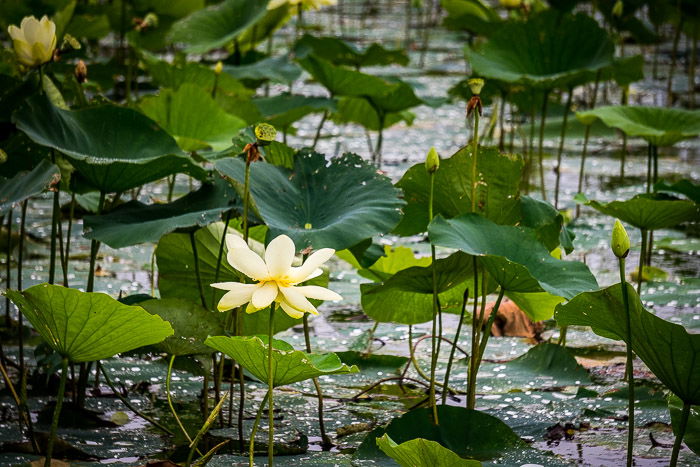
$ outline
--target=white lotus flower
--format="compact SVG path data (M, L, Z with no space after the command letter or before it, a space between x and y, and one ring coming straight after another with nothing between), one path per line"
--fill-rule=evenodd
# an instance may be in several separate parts
M218 311L226 311L247 304L246 313L252 313L269 306L275 301L291 318L301 318L305 313L318 314L318 312L308 299L329 300L342 300L340 295L328 289L318 286L298 286L300 283L321 275L322 271L319 267L333 256L335 250L326 248L315 251L300 267L292 267L296 249L292 240L287 235L280 235L271 241L264 253L264 259L249 248L248 244L240 237L229 234L226 238L228 250L227 259L230 265L256 282L249 284L237 282L226 282L210 284L213 287L227 291L217 305Z
M51 61L56 44L57 39L55 34L56 28L55 24L45 14L39 21L33 16L23 18L19 28L13 24L8 27L8 32L13 41L13 47L19 61L23 64L29 67L35 67Z

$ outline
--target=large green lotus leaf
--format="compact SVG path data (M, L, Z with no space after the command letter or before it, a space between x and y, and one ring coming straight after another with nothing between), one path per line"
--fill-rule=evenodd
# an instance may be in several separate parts
M660 181L654 185L654 190L656 191L677 193L685 195L689 199L696 203L700 203L700 184L693 183L691 180L683 179L670 185L664 181Z
M552 387L557 386L591 384L590 376L586 369L581 366L567 348L554 343L542 343L529 349L527 353L505 364L505 374L509 377L516 378L520 375L524 381L536 374L538 378L546 378L550 380Z
M390 322L413 325L429 321L433 319L433 296L432 267L413 266L402 270L380 283L361 284L361 301L364 312L376 322ZM457 251L448 257L436 260L437 286L442 311L460 313L465 285L473 276L473 262L470 256Z
M512 291L506 291L505 295L510 299L534 322L547 320L552 318L557 305L565 301L563 297L556 296L547 292L536 292L524 293Z
M175 334L155 345L159 350L168 354L179 356L211 353L211 348L204 344L205 340L212 335L220 335L224 333L223 320L225 315L216 311L210 311L190 301L182 299L152 299L137 303L138 305L153 315L158 316L171 324Z
M139 106L143 113L155 121L175 138L182 149L189 152L209 148L219 152L231 145L231 139L247 124L243 120L224 111L216 102L207 91L195 84L185 83L175 91L166 89L162 89L158 95L145 98Z
M497 11L481 0L441 0L441 5L448 14L443 22L444 26L450 29L470 32L480 36L490 36L505 22L499 16Z
M394 419L385 427L378 428L367 435L352 457L359 462L372 462L372 465L387 466L396 464L380 450L376 443L377 439L386 434L397 443L401 444L419 438L436 442L455 453L462 458L483 461L498 461L498 465L519 466L527 462L551 466L567 465L556 461L556 459L528 446L509 426L497 418L480 411L453 406L441 405L437 407L439 421L439 425L433 424L432 411L426 408L412 410Z
M231 204L236 198L236 194L224 180L217 179L212 183L204 184L201 188L182 197L171 203L147 205L137 201L131 201L106 214L95 216L85 216L84 221L84 234L86 238L98 240L115 249L147 242L157 242L162 236L179 228L198 226L205 226L220 219L221 214L231 208Z
M504 289L519 292L536 292L540 290L531 290L532 283L537 283L541 289L554 295L569 299L582 292L598 289L597 282L586 265L576 261L565 261L552 257L544 246L538 241L535 231L526 227L502 226L476 214L469 213L454 219L446 220L439 216L429 225L429 235L432 243L439 246L459 249L469 254L480 256L481 263L485 265L489 273Z
M383 249L383 255L378 258L374 262L363 267L354 255L351 250L342 250L336 253L337 256L350 264L358 270L358 275L377 282L381 282L388 279L393 275L402 270L415 266L425 267L430 265L432 260L429 256L415 257L413 251L410 247L400 246L393 247L386 244Z
M54 106L43 96L35 96L27 101L26 105L14 113L14 123L36 143L56 149L70 158L72 163L84 178L96 188L108 192L121 192L178 172L184 172L202 178L206 173L192 162L191 158L178 147L174 139L149 118L131 109L109 105L105 105L73 111L60 109Z
M617 218L638 228L648 230L654 230L674 227L684 222L695 222L700 220L700 205L692 201L678 199L659 193L639 194L628 200L604 203L593 200L589 200L583 196L576 196L576 202L582 202L607 215Z
M7 290L4 294L13 301L43 339L58 353L74 362L85 362L109 358L117 354L162 341L173 334L173 330L169 323L156 316L151 315L140 307L124 305L104 293L89 293L56 285L40 284L23 291Z
M631 137L639 137L656 146L671 146L682 140L697 137L700 133L700 111L661 107L637 106L605 106L583 112L577 112L576 116L583 124L589 124L596 119L602 120L607 126L617 128Z
M225 65L223 71L234 78L241 80L245 79L254 80L268 80L285 84L290 84L300 77L302 71L296 63L290 62L286 55L284 56L266 58L251 64L235 66Z
M296 57L303 58L312 53L317 56L334 64L349 66L356 69L368 66L382 66L394 64L405 66L409 64L409 58L405 51L398 49L392 50L386 49L376 42L363 50L351 43L335 37L317 37L306 34L294 44Z
M573 240L574 234L567 229L564 225L564 220L562 214L553 206L547 202L527 196L520 196L521 219L519 225L535 229L538 239L550 252L559 246L563 246L568 254L573 250Z
M441 445L437 442L419 438L413 439L400 444L395 443L386 432L384 435L376 439L378 447L387 455L393 459L402 467L431 467L440 466L463 467L477 467L483 465L478 460L469 460L460 458L457 454Z
M271 97L258 98L253 101L266 121L276 127L282 129L288 128L294 123L309 114L327 111L332 112L336 110L336 100L322 97L311 97L284 93L279 95Z
M295 158L293 171L262 162L251 164L250 183L252 199L257 211L269 229L268 240L282 234L288 235L300 251L310 246L315 249L328 248L339 250L350 247L367 238L390 231L399 221L403 202L398 197L398 190L392 186L388 178L377 173L376 168L357 155L347 153L328 162L323 155L316 153L299 153ZM219 172L233 180L239 190L244 184L245 162L238 158L227 158L216 161L215 167Z
M407 110L403 110L398 112L382 113L384 121L380 121L380 115L369 99L358 97L341 97L338 101L337 111L333 115L333 120L338 123L342 124L349 123L356 123L371 131L377 131L388 128L400 122L404 122L408 125L411 125L415 119L415 114Z
M286 2L275 8L268 9L264 16L249 27L238 37L236 41L240 50L255 50L256 45L266 40L289 21L292 15L297 13L297 7L288 2Z
M190 235L183 233L171 233L162 237L156 248L156 261L158 269L158 287L162 298L182 298L195 303L201 303L195 272ZM216 268L221 239L224 228L223 222L217 222L195 231L195 242L198 255L201 284L207 309L215 309L216 305L225 292L209 286L215 282L239 282L241 277L226 261L227 247L224 246L218 279L216 275ZM265 310L252 314L243 313L243 324L242 335L266 334L268 316ZM293 319L284 313L279 313L275 320L275 332L279 332L301 323L301 319ZM327 286L328 275L325 274L307 283L322 286ZM231 233L235 230L231 225L227 233Z
M525 22L511 21L500 28L482 45L476 48L466 47L465 53L474 73L483 77L527 85L542 89L552 89L575 81L583 74L600 70L611 65L613 61L614 45L603 28L592 18L582 13L573 15L548 10L533 15Z
M272 363L273 369L273 387L291 384L325 375L343 374L359 372L356 366L349 367L341 362L337 355L330 353L321 354L307 353L295 350L290 344L280 340L273 339ZM238 336L234 337L216 336L208 338L204 343L208 346L227 355L239 363L262 382L268 382L268 345L259 336L243 337Z
M700 456L700 406L691 406L690 416L687 423L686 430L683 440L687 447L696 454ZM681 411L683 407L683 402L674 395L670 395L668 401L668 406L672 421L672 425L674 434L678 435L678 428L681 422Z
M10 179L4 179L0 178L0 215L5 215L14 205L23 201L33 196L39 195L60 181L60 173L58 167L54 165L44 158L34 169L29 172L20 172Z
M248 27L263 17L266 11L267 1L251 0L226 0L221 3L194 12L173 25L168 36L169 40L176 43L184 43L186 53L204 53L224 45L233 40Z
M632 350L662 382L683 401L696 405L700 405L700 360L696 357L700 352L700 334L690 334L683 326L663 320L644 309L641 301L631 284L627 284L632 328ZM555 315L558 324L563 326L570 325L590 326L595 333L609 338L627 341L626 336L626 314L622 299L622 291L620 283L598 291L581 294L565 304L558 306Z
M484 215L498 224L515 224L520 218L519 188L523 166L520 156L501 154L496 148L479 148L477 160L477 177L484 182L477 187L477 206L485 210ZM449 158L441 160L439 169L435 174L434 214L449 218L455 217L471 211L472 161L472 145L461 149ZM422 162L408 169L396 186L404 191L404 198L407 204L404 210L404 216L393 232L403 236L414 235L426 231L428 223L429 176Z

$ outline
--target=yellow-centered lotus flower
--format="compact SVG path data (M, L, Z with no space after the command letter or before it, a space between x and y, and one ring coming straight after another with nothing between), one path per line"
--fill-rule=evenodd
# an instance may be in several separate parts
M328 289L318 286L299 286L298 284L323 274L319 267L333 256L335 250L327 248L316 251L299 267L292 267L296 250L293 242L287 235L280 235L271 241L264 253L264 259L252 250L243 239L235 235L227 235L226 240L228 250L227 259L230 265L256 282L249 284L235 282L227 282L210 284L213 287L227 291L218 303L218 311L226 311L247 304L246 313L252 313L265 308L276 302L291 318L301 318L305 313L318 314L318 312L308 299L329 300L342 300L340 295Z
M56 26L47 16L43 16L41 20L37 20L33 15L22 19L19 29L14 25L8 26L8 32L13 41L14 50L20 63L29 67L35 67L51 61L57 41L55 32Z

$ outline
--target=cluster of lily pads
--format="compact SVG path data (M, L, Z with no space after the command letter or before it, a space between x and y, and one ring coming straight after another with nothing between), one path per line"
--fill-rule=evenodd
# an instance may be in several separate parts
M478 410L477 375L501 304L506 296L533 322L554 319L561 328L559 344L542 343L527 353L569 358L566 348L566 326L589 326L599 335L626 343L629 396L628 466L634 440L634 356L641 360L673 395L673 430L677 433L670 464L676 465L688 425L696 426L700 394L700 336L646 311L639 296L646 272L650 271L654 231L700 221L699 187L690 180L669 184L658 179L658 150L700 135L700 112L676 108L621 105L596 108L600 83L616 82L623 94L642 74L642 57L615 57L615 38L586 13L570 13L576 2L552 2L551 8L516 2L509 6L509 20L477 1L445 1L446 26L481 36L464 49L473 76L451 89L451 96L467 100L467 123L472 136L461 149L442 159L434 148L395 183L381 173L383 131L400 122L411 124L417 106L439 107L448 99L419 97L409 82L363 72L364 67L406 66L408 54L376 44L361 48L337 38L303 34L303 12L331 2L226 0L206 6L204 1L124 1L112 3L45 2L51 20L19 2L1 19L12 23L0 63L0 213L5 221L7 322L20 347L14 382L3 352L0 368L17 407L20 428L46 466L51 466L69 373L77 368L76 405L83 408L89 378L102 378L129 409L170 436L184 436L186 448L178 463L203 466L224 449L247 454L254 465L256 431L267 407L267 463L274 463L274 388L312 379L316 393L319 432L324 448L334 444L325 426L322 376L359 372L336 355L312 350L309 319L323 300L339 300L321 266L335 254L369 281L360 285L362 311L374 322L408 325L408 365L402 375L381 381L409 381L406 371L413 365L426 395L415 408L369 433L353 456L357 461L394 462L407 466L480 465L482 461L557 462L523 442L502 420ZM585 263L565 258L574 251L573 236L559 207L559 174L574 96L587 85L593 86L587 110L575 113L585 132L576 201L641 230L636 290L627 283L625 260L632 247L622 224L616 223L610 256L620 263L620 283L602 289ZM649 144L646 190L630 199L604 203L583 196L590 128L599 120L630 138L642 138ZM141 411L120 394L101 361L133 351L166 358L165 395L175 424L171 427ZM114 297L93 290L101 244L115 249L154 243L153 266L158 271L152 294ZM25 318L54 354L60 378L48 436L38 436L28 405L24 334ZM24 289L22 268L28 201L48 193L52 201L48 282ZM171 383L175 360L198 360L203 370L202 427L194 433L184 425L172 400ZM329 118L338 124L356 123L377 135L365 158L351 152L330 159L314 151ZM548 108L563 101L553 205L548 202L542 158ZM91 241L86 284L71 282L71 234L78 211L83 212L83 236ZM211 426L224 424L223 407L238 393L237 439L204 449L200 445ZM246 377L268 386L250 434L244 432ZM311 114L321 115L312 143L301 149L285 144L299 120ZM429 371L416 363L413 326L431 322ZM431 255L419 259L404 247L390 247L378 239L425 235ZM450 376L461 336L471 333L466 382ZM275 33L293 19L296 27L289 54L272 56ZM323 97L292 93L293 85L304 72L327 92ZM631 32L638 9L608 12L618 31ZM306 344L302 351L273 336L295 326L302 326ZM166 186L163 202L142 203L143 186ZM481 446L477 440L482 429L499 433L500 446ZM438 359L442 345L451 347L443 381L438 381ZM446 312L460 316L455 336L442 332ZM528 130L521 153L504 138ZM177 180L188 180L191 190L178 197ZM493 109L492 121L479 127L484 108ZM529 196L531 178L539 180L539 197ZM685 443L696 454L700 449L695 435ZM510 131L505 126L506 105L511 107ZM491 294L498 296L489 314L485 311ZM18 245L12 242L19 209ZM20 310L12 323L10 300ZM99 48L107 43L114 53L105 56ZM513 447L526 458L508 458ZM270 95L283 84L289 91ZM681 1L680 13L693 7Z

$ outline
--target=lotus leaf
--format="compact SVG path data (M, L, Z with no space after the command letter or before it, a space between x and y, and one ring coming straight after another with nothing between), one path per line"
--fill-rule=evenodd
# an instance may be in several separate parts
M5 215L14 205L23 201L29 198L40 194L54 186L60 179L60 173L58 168L47 160L43 159L36 167L29 172L22 172L18 173L12 178L8 180L2 180L0 187L0 215Z
M457 454L434 441L418 438L407 441L399 445L392 440L387 433L376 439L377 444L382 451L403 467L423 467L446 466L462 467L477 466L482 466L481 462L474 460L461 459Z
M40 284L23 291L8 290L4 293L16 304L35 329L52 349L73 362L82 362L93 361L112 357L117 354L162 341L174 333L170 324L159 317L151 315L140 307L124 305L104 293L89 293L56 285Z

